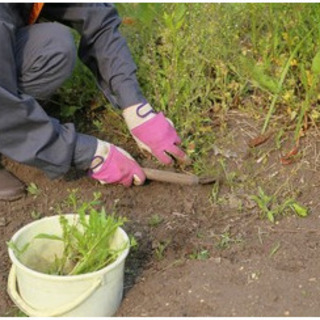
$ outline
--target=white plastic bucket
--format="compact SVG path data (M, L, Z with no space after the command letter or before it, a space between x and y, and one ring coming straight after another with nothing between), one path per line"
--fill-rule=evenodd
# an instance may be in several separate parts
M107 317L115 314L122 300L123 288L124 268L125 260L129 251L129 247L122 252L115 262L98 271L81 275L63 276L51 275L36 271L25 265L41 263L45 260L54 260L54 254L59 254L62 250L61 241L55 241L44 239L37 239L28 249L23 256L22 262L18 260L13 251L9 248L9 255L12 262L12 267L10 271L8 282L8 293L15 304L25 313L30 316L37 317ZM20 248L25 244L31 241L34 237L40 233L54 234L59 236L62 232L59 221L59 216L48 217L31 223L21 229L12 237L12 241ZM112 242L112 247L116 249L129 242L128 236L123 229L118 228ZM76 215L70 214L65 216L70 220L75 219ZM42 261L31 261L37 256L41 256Z

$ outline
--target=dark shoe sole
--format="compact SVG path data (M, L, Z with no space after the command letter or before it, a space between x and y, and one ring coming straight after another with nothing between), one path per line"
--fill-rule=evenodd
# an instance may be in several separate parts
M24 196L25 194L24 189L21 193L21 194L9 196L4 197L0 197L0 201L6 201L10 202L18 200Z

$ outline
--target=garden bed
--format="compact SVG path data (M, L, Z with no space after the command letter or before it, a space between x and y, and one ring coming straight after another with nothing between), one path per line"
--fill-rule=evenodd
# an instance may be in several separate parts
M320 273L318 266L318 257L320 252L319 235L319 206L318 187L320 183L319 164L319 138L316 132L310 131L307 137L302 140L300 159L290 165L284 166L280 161L283 150L275 150L275 141L272 137L264 144L252 150L247 144L260 128L246 114L231 112L226 119L226 131L218 135L216 142L222 154L208 155L208 160L215 163L224 158L227 177L223 177L218 191L212 186L185 186L169 185L153 182L141 187L125 188L118 186L100 186L86 176L74 171L60 181L50 181L41 172L6 160L6 166L28 185L32 182L37 184L38 195L29 194L17 202L0 204L1 225L0 229L1 243L0 251L3 258L0 263L0 312L2 316L19 314L6 293L6 283L10 265L5 242L21 227L35 218L35 211L47 217L54 214L54 206L65 198L69 189L79 188L83 199L90 199L93 192L100 191L107 208L114 208L130 220L125 231L135 236L139 244L137 250L131 252L126 263L125 284L125 296L117 316L317 316L320 311L318 302L320 295L319 289ZM294 214L276 216L276 222L272 223L261 215L261 211L250 197L257 194L260 185L267 194L274 194L279 188L278 201L294 196L296 200L310 209L308 217L302 218ZM143 163L150 164L150 160L138 159Z

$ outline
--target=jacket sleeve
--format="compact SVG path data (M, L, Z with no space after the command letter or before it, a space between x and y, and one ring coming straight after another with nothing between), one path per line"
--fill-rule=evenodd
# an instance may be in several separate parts
M71 124L62 125L56 120L49 117L35 99L19 90L17 75L17 69L15 59L15 39L16 27L10 16L9 11L5 4L0 4L0 41L1 45L0 54L0 154L3 154L16 161L39 168L46 172L50 177L54 178L59 176L68 171L74 159L74 156L81 151L88 142L85 136L77 135L74 126ZM91 145L94 144L91 148L95 148L96 144L95 140L90 140ZM87 164L83 164L78 162L79 167Z
M126 42L119 32L118 28L121 22L116 10L112 4L95 3L89 4L80 3L74 4L51 4L49 3L44 6L42 16L50 20L54 20L67 25L75 29L80 33L81 37L79 48L79 58L89 67L96 77L99 86L105 95L114 106L122 109L145 100L142 94L136 78L136 68Z

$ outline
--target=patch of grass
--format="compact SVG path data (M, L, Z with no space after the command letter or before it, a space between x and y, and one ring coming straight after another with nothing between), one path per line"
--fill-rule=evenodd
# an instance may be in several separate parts
M50 101L52 104L58 106L60 115L63 119L74 121L79 113L84 111L89 112L97 108L106 104L105 99L97 87L95 78L89 69L78 59L75 66L72 76L70 77L53 97ZM79 44L80 38L78 34L74 32L74 37L77 45Z
M278 216L287 214L289 212L294 212L297 216L302 217L306 217L310 211L305 207L300 204L293 198L286 199L281 203L274 195L272 196L267 195L259 185L258 190L258 195L251 196L251 199L256 202L260 210L262 218L267 218L270 222L274 223Z
M250 104L243 106L242 101L246 99L261 101L267 103L257 106L261 115L266 118L261 130L266 132L275 111L287 115L287 122L296 121L296 139L304 118L309 115L312 109L317 110L317 93L313 90L318 84L318 74L320 33L317 27L320 21L319 4L216 4L182 4L118 4L121 15L132 19L130 25L124 24L122 31L126 36L138 66L138 75L147 97L155 107L164 111L174 122L183 138L184 145L194 162L194 168L199 172L206 169L200 164L210 149L208 142L213 142L215 138L212 128L212 121L215 114L220 114L233 107L250 111ZM306 102L301 109L301 101ZM291 114L297 114L292 119Z
M118 3L117 8L124 19L120 30L126 38L134 59L138 67L138 78L146 98L156 110L163 111L174 123L182 139L184 148L193 161L192 170L197 174L205 173L211 170L216 160L209 159L218 129L226 125L225 116L230 109L244 110L256 119L263 118L261 131L272 130L275 125L273 116L281 114L283 128L291 127L295 130L294 144L298 141L310 125L317 125L320 120L320 110L318 101L320 66L320 32L318 26L320 22L319 4L289 3L130 3L124 4ZM73 119L78 112L86 110L84 114L95 121L90 122L96 135L102 134L116 143L129 140L128 131L124 125L120 125L122 117L116 117L116 125L110 126L108 122L101 120L106 112L106 119L112 115L111 108L96 88L95 81L88 69L78 61L73 77L64 86L54 102L61 107L61 116ZM281 147L280 135L277 140L277 148ZM75 35L76 41L80 38Z

